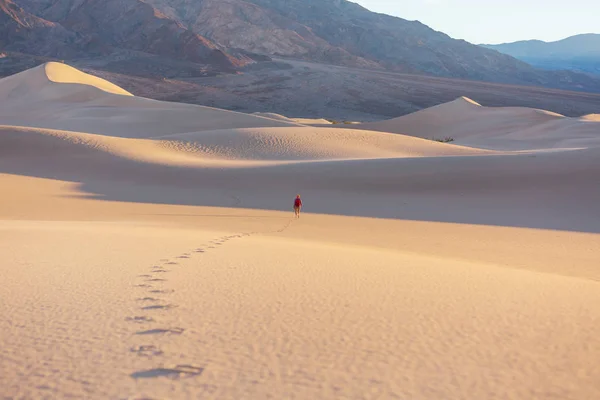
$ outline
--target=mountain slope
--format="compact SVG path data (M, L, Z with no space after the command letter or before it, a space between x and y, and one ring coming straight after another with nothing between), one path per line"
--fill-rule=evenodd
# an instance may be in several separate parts
M343 0L35 0L1 0L5 5L14 2L24 9L19 11L54 25L66 38L41 37L25 29L12 29L22 36L19 40L12 39L0 46L0 51L10 50L41 56L60 57L81 67L149 78L187 78L213 76L220 72L233 72L256 61L268 61L270 56L311 62L372 70L402 72L501 83L529 85L600 93L600 80L588 75L566 71L544 71L504 54L459 40L455 40L420 23L371 12L356 4ZM276 71L277 63L264 63L251 70ZM6 18L12 27L19 22L14 12L4 12ZM52 51L48 51L42 44L46 42L53 44ZM16 50L7 47L19 42ZM286 68L286 64L280 63L279 67ZM383 87L373 87L376 92Z
M371 12L356 4L343 0L202 0L192 2L185 0L145 0L157 9L194 31L210 38L226 46L277 56L283 56L347 66L364 66L384 68L390 70L506 83L548 85L557 87L582 88L591 87L600 88L599 83L580 75L563 72L550 73L537 70L529 65L512 57L459 40L455 40L420 23Z
M143 1L135 0L42 0L38 1L28 0L18 0L20 4L29 11L46 19L56 26L60 26L71 35L87 38L89 42L101 43L107 48L114 50L120 49L133 50L155 55L204 64L223 70L230 70L246 64L249 60L244 57L235 57L226 53L221 47L198 34L194 33L160 13ZM26 44L25 53L28 44L37 40L31 35L25 35L22 41ZM65 42L57 39L52 41L58 46ZM35 55L55 55L37 51ZM88 54L90 49L86 47Z
M553 69L564 69L596 73L600 74L600 34L583 34L570 37L559 41L551 42L546 42L538 40L523 41L494 45L481 45L484 47L495 50L522 60L540 68Z
M330 43L318 36L307 26L290 17L264 6L247 1L229 0L225 1L213 0L204 0L191 2L176 0L146 0L157 9L195 32L202 34L229 48L237 48L256 53L298 58L306 60L324 62L358 67L381 68L377 62L363 58Z
M82 55L85 43L82 38L59 24L40 18L26 11L10 0L0 0L0 51L32 52L39 55L59 57L71 57Z

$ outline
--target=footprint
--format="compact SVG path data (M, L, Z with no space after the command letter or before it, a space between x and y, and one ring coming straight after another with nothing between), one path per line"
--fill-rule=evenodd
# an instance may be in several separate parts
M176 257L179 259L188 259L191 257L184 255Z
M138 277L142 278L146 278L151 277L153 276L146 274L142 274L144 275L138 275Z
M154 305L142 307L142 310L154 310L161 309L165 310L174 308L178 307L177 305L167 304L165 305Z
M154 319L150 317L142 316L136 316L132 317L129 317L125 318L126 321L138 323L147 323L154 322Z
M155 273L165 273L170 271L163 269L162 269L153 269L152 272Z
M167 280L165 279L157 278L154 278L146 280L148 282L162 282Z
M166 263L166 265L178 265L178 263L176 262L170 262Z
M163 294L174 293L174 291L173 289L165 290L155 289L148 292L158 294Z
M153 285L143 284L138 284L133 286L137 287L146 288L151 288L152 286Z
M146 378L152 378L165 377L171 379L175 379L192 377L202 375L204 368L191 365L177 365L171 368L158 368L147 370L138 371L131 374L130 376L135 379Z
M159 301L161 300L156 298L150 297L145 297L143 298L138 298L137 301Z
M132 396L127 398L126 400L161 400L159 399L150 397L142 395L143 396Z
M181 328L171 328L169 329L154 329L136 332L136 335L146 335L165 334L170 334L179 335L183 333L185 329Z
M132 347L129 351L136 353L140 356L149 357L155 356L159 356L163 354L163 351L158 348L158 347L151 345L147 345L145 346Z

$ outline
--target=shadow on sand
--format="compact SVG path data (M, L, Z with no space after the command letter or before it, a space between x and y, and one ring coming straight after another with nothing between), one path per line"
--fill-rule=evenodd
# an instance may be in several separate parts
M0 159L0 173L52 179L78 183L86 198L110 201L284 211L291 212L291 203L296 193L302 193L306 211L312 213L406 220L530 228L600 233L600 153L597 148L575 152L513 155L331 161L236 169L217 169L171 166L134 161L98 151L85 159L77 156L63 158L55 163L50 159L42 169L39 160L30 163L27 158L7 157ZM155 215L188 218L265 218L276 219L281 217L263 216L214 214L196 213Z

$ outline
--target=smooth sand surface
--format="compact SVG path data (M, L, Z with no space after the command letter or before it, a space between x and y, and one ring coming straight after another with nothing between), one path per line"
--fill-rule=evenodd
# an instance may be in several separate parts
M0 307L0 389L6 398L174 399L185 398L395 399L600 399L600 169L597 137L580 138L577 150L562 150L558 143L573 124L549 132L529 131L538 123L522 123L519 153L478 134L481 149L445 144L391 132L305 127L273 119L194 106L155 102L133 97L60 64L49 64L0 81L0 272L3 282ZM302 193L306 211L299 220L292 218L291 203L296 193ZM539 118L545 123L566 121L557 115L520 110L527 120ZM477 105L463 99L454 116L471 122L460 111ZM554 151L539 151L543 140L553 141ZM504 125L516 117L508 112Z

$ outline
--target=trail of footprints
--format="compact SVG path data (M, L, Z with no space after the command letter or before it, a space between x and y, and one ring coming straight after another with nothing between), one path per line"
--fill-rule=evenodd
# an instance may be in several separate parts
M180 327L165 327L160 324L160 318L161 312L167 312L179 306L169 302L167 297L175 291L164 286L168 280L168 275L179 263L170 259L161 259L159 265L153 265L148 273L137 275L138 282L133 286L141 291L145 291L147 295L142 294L135 299L139 303L140 315L131 316L124 319L130 323L141 325L135 334L144 342L129 351L137 356L147 358L150 362L165 355L160 346L161 337L169 336L179 336L185 333L185 329ZM202 367L184 364L166 367L161 366L133 372L130 376L135 379L141 379L165 377L172 379L176 379L200 376L203 371ZM189 259L193 257L192 253L197 254L204 253L209 250L218 248L230 240L250 236L251 232L242 234L221 237L210 241L207 245L176 257L174 259Z

